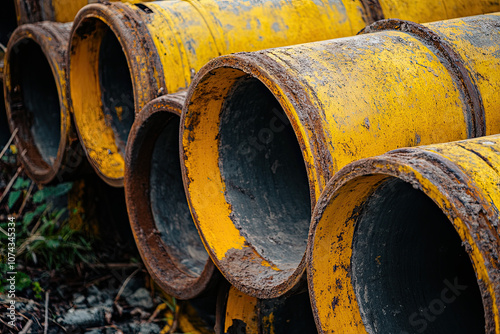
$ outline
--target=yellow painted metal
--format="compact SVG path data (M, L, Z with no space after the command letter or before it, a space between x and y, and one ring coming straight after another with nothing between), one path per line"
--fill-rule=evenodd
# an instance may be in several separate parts
M14 0L16 9L17 21L19 25L43 21L68 22L72 22L76 14L81 8L88 4L88 0Z
M70 0L72 1L64 0L52 0L51 2L54 14L54 20L58 22L69 22L73 21L74 17L75 17L77 12L83 7L88 4L88 0Z
M497 70L500 65L499 50L500 36L498 27L500 20L499 15L485 15L428 24L422 26L400 22L393 29L359 36L221 57L211 62L202 69L190 88L187 107L183 115L183 171L193 217L212 258L228 279L242 291L255 296L278 296L296 283L304 269L304 261L290 269L273 265L273 259L258 253L235 225L234 217L239 215L226 199L226 185L219 167L219 142L221 111L225 102L230 98L234 88L241 84L243 78L252 78L259 81L276 99L291 123L304 158L313 206L329 178L340 168L357 159L380 154L394 148L457 140L500 131L500 114L497 91L500 87ZM273 225L272 216L262 217L263 226ZM227 266L220 263L228 260L227 253L232 253ZM260 98L249 94L248 101ZM235 266L245 258L245 266ZM304 240L308 237L306 232L300 237ZM233 143L236 148L242 143Z
M264 334L286 333L291 334L316 333L316 327L310 306L310 301L307 292L303 291L295 295L287 296L275 299L260 299L246 295L232 286L223 288L227 292L223 293L219 293L219 299L217 303L217 319L215 328L216 334L235 333Z
M494 12L498 11L496 3L486 0L471 1L465 0L461 0L449 1L443 0L428 2L424 4L409 0L379 0L385 18L394 18L419 22L430 22L439 20L455 18Z
M141 8L128 4L114 4L110 6L99 4L89 5L80 13L75 23L71 56L70 81L74 115L82 142L94 167L107 182L114 185L123 185L123 157L117 146L112 143L113 131L107 124L103 116L99 78L98 53L105 30L111 29L120 42L126 56L134 89L134 102L136 113L151 99L168 92L172 93L188 86L195 73L209 60L222 54L239 51L251 51L267 48L355 34L364 26L362 5L359 0L344 3L336 0L320 2L310 0L295 2L274 0L248 5L242 2L223 2L212 0L196 1L167 1L150 3ZM79 27L96 21L96 27L91 31L83 29L84 38L78 34ZM96 132L105 139L96 140Z
M23 24L39 22L40 21L52 21L65 23L68 22L72 22L79 10L89 4L97 2L97 0L13 0L16 8L17 21L19 25ZM118 1L133 4L154 1L156 0L108 0L114 3Z
M489 31L493 34L493 38L475 38L478 32L478 22L473 19L468 20L453 20L433 23L432 28L439 36L445 39L462 58L466 60L465 65L471 75L481 94L484 107L485 118L487 122L485 135L490 135L498 133L500 128L500 120L497 116L500 111L500 107L496 101L496 97L500 95L500 86L495 83L500 81L500 71L492 70L498 67L498 58L495 56L487 56L498 54L498 47L495 29L496 19L492 20L487 20L484 22L485 26L479 29L483 34ZM490 15L500 15L498 13Z
M259 329L258 302L257 298L251 297L239 291L235 287L230 287L228 292L226 306L225 304L225 309L224 324L223 322L224 329L223 333L228 333L228 330L232 327L233 332L238 332L238 326L244 325L247 334L259 334ZM221 332L216 334L222 334Z
M207 62L214 57L234 52L249 51L354 35L368 23L373 22L373 8L367 11L370 1L355 0L345 1L340 0L304 1L269 0L257 3L235 2L212 0L187 0L183 1L161 1L148 3L138 7L132 4L110 5L94 4L87 7L76 21L75 29L92 21L99 21L94 31L82 30L86 37L96 41L78 43L79 36L75 36L72 57L82 59L78 54L88 55L87 62L98 61L83 48L94 45L93 53L98 53L103 29L110 28L119 40L127 58L133 87L135 111L139 112L147 102L165 93L173 93L188 86L196 72ZM106 140L102 143L92 136L93 130L87 131L87 124L98 119L100 124L96 126L106 138L113 138L112 129L106 123L102 115L101 92L98 81L92 79L98 75L92 72L81 77L70 73L70 78L74 78L71 88L75 118L78 127L82 124L80 133L83 144L89 151L89 159L102 177L110 184L123 185L123 157L118 148ZM496 0L478 4L474 1L459 0L463 6L438 12L423 10L436 1L428 0L413 4L415 10L405 12L406 18L418 21L429 21L429 17L442 19L460 16L466 9L470 15L500 9L500 1ZM393 5L387 5L381 0L381 6L387 8L389 15L396 12ZM98 71L98 66L82 64L77 66ZM139 26L142 31L136 35L131 31ZM96 95L86 94L87 89ZM400 3L397 10L403 11ZM401 1L408 5L411 1ZM134 53L136 48L143 49ZM104 162L109 156L110 162ZM93 117L90 113L99 114Z
M485 313L487 333L500 333L500 299L498 254L500 250L500 237L498 230L500 203L500 135L462 141L394 151L381 156L361 160L344 167L328 185L321 197L313 215L310 243L308 251L308 279L314 311L321 329L320 333L366 333L352 281L351 264L353 239L355 235L358 215L369 197L387 181L396 178L411 184L424 193L439 207L453 225L472 262L481 291ZM333 308L332 300L338 301Z

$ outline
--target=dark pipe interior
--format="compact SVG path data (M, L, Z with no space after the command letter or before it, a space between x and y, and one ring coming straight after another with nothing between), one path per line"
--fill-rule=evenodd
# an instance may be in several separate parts
M99 71L103 109L106 119L106 124L109 124L114 132L116 144L121 155L124 156L127 139L135 117L133 88L128 63L122 48L117 38L111 30L108 28L102 40L99 55Z
M223 105L220 124L219 164L226 187L226 199L232 207L232 219L243 235L261 255L282 269L292 269L297 267L301 260L305 251L311 212L309 187L307 175L300 147L292 128L277 100L261 82L252 78L245 78L236 83L231 93Z
M27 124L28 129L19 129L19 133L25 142L36 147L43 161L52 166L56 158L61 138L61 116L59 95L53 73L49 64L39 45L30 39L25 39L14 46L10 55L11 84L13 93L11 109L13 114L20 112L19 119L15 121L19 124ZM30 154L31 158L35 156Z
M352 279L364 323L370 333L398 334L405 333L456 333L485 333L485 322L481 296L471 261L466 252L456 231L448 219L430 198L407 183L397 179L393 179L382 186L370 197L364 206L358 220L353 244L352 267Z
M179 127L180 117L173 115L171 120L160 134L155 144L152 157L150 176L150 197L153 216L157 230L161 233L161 237L168 249L170 255L176 263L179 269L183 270L186 274L195 277L200 275L207 261L208 257L191 216L183 185L179 155Z
M0 44L7 46L8 41L12 33L17 27L17 17L16 13L14 0L8 0L6 1L2 1L0 12Z
M261 309L260 312L262 327L262 334L310 334L317 333L317 331L310 303L309 294L305 292L290 297L267 300L260 300ZM266 326L270 319L273 319L273 326Z

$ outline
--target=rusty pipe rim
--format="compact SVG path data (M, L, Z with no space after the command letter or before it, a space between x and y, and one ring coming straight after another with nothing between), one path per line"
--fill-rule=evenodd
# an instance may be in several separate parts
M179 158L179 124L182 105L185 98L185 92L163 96L148 103L138 116L131 130L127 147L125 181L126 198L130 221L138 249L149 272L159 286L170 295L180 299L191 299L207 292L216 284L219 277L214 265L206 252L191 216L183 187Z
M4 90L7 115L11 132L18 129L15 142L21 154L20 158L28 175L37 182L43 184L51 182L63 168L68 157L78 149L78 143L72 140L73 129L68 108L66 78L66 51L69 35L70 24L65 24L45 22L41 23L24 25L15 30L9 42L5 58L4 77Z
M445 157L417 148L395 150L382 156L360 160L341 169L325 188L313 213L307 256L308 283L314 315L320 333L342 332L347 333L376 332L374 325L382 332L391 332L396 330L440 332L451 331L458 333L482 332L497 333L500 290L498 270L498 233L494 230L498 220L498 212L464 172ZM381 282L375 288L369 280ZM383 319L380 312L393 315ZM432 270L439 271L440 275L432 275ZM460 308L470 311L463 314ZM424 219L426 212L433 212ZM382 255L382 248L388 249ZM454 311L445 313L447 308Z
M289 292L301 284L305 268L305 253L311 210L323 183L316 181L328 175L331 157L324 140L322 126L317 119L318 111L295 78L260 52L250 53L240 53L216 58L202 68L189 88L187 99L181 118L181 139L183 147L181 160L184 183L194 220L212 259L231 284L248 295L264 299L278 297ZM259 203L234 215L238 204L239 180L231 180L230 170L245 165L247 178L259 179L261 173L274 174L277 168L286 166L290 173L280 180L278 185L284 197L259 192L257 184L255 194L243 194L254 199L273 197L286 213L284 218L278 221L265 214L255 219L256 224L247 229L241 215L259 213ZM276 143L273 149L291 152L291 158L284 157L285 161L265 170L251 169L255 161L246 151L264 153L258 146L251 147L255 140L261 140L256 144ZM224 126L220 124L220 114L228 96L234 93L239 94L233 109L255 108L226 119ZM263 96L268 106L253 106L241 99L250 89L257 96ZM229 160L219 162L219 147L217 142L233 135L245 136L241 143L221 142L220 146L228 150L222 155ZM240 118L262 108L267 108L261 122ZM223 214L206 216L213 206L223 207ZM217 221L221 231L218 235L212 231L211 221ZM273 244L287 245L276 253ZM246 130L257 126L257 132L250 134ZM197 195L202 195L209 199L203 203ZM240 163L230 158L237 157L243 159ZM220 133L219 129L228 129L229 133ZM197 159L204 162L195 167ZM301 130L305 128L311 129L306 134ZM216 142L202 138L215 138ZM295 189L290 190L290 184L295 185ZM227 189L233 191L228 197ZM279 157L275 153L270 159ZM272 231L273 225L279 229ZM285 196L289 202L282 201ZM289 226L293 231L286 231Z
M68 60L71 107L78 133L88 159L99 176L111 186L123 187L124 159L128 135L136 114L151 100L165 93L162 67L153 40L144 24L145 18L140 15L140 6L121 3L100 3L86 6L77 13L71 34Z

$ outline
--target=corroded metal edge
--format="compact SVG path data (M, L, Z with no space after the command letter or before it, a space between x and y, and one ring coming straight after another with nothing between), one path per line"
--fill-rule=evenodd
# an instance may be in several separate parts
M362 30L359 34L370 33L391 30L400 31L411 35L415 37L430 48L438 57L442 63L448 70L450 74L461 91L464 101L467 106L468 117L472 124L472 128L467 130L469 138L482 136L486 135L485 116L485 111L481 95L478 87L473 77L466 68L465 61L453 48L453 47L430 28L418 23L396 19L387 19L376 22Z
M130 222L136 243L142 258L149 272L157 284L167 293L179 299L191 299L210 292L217 283L220 275L209 257L202 272L198 277L189 276L179 269L169 255L168 247L162 240L160 235L155 232L154 218L151 207L150 192L150 173L152 156L155 143L162 130L174 115L180 116L182 106L187 92L181 92L160 97L148 103L137 117L131 130L126 152L125 187L125 194Z

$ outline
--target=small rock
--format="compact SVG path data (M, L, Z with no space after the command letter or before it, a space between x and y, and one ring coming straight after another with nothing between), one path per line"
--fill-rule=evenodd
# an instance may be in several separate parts
M89 306L94 307L98 306L99 302L99 300L97 296L95 295L89 295L87 298L87 302Z
M85 297L83 295L75 293L73 296L73 304L79 306L83 306L85 303Z
M137 279L139 278L133 277L128 283L124 290L122 291L121 296L123 296L125 298L131 295L138 289L144 286L144 284L143 280Z
M161 329L157 324L153 323L132 323L128 325L130 329L130 333L139 334L155 334L160 333Z
M154 305L152 299L148 290L144 288L140 288L137 290L131 295L127 297L126 298L127 303L132 307L140 307L144 309L152 309Z

